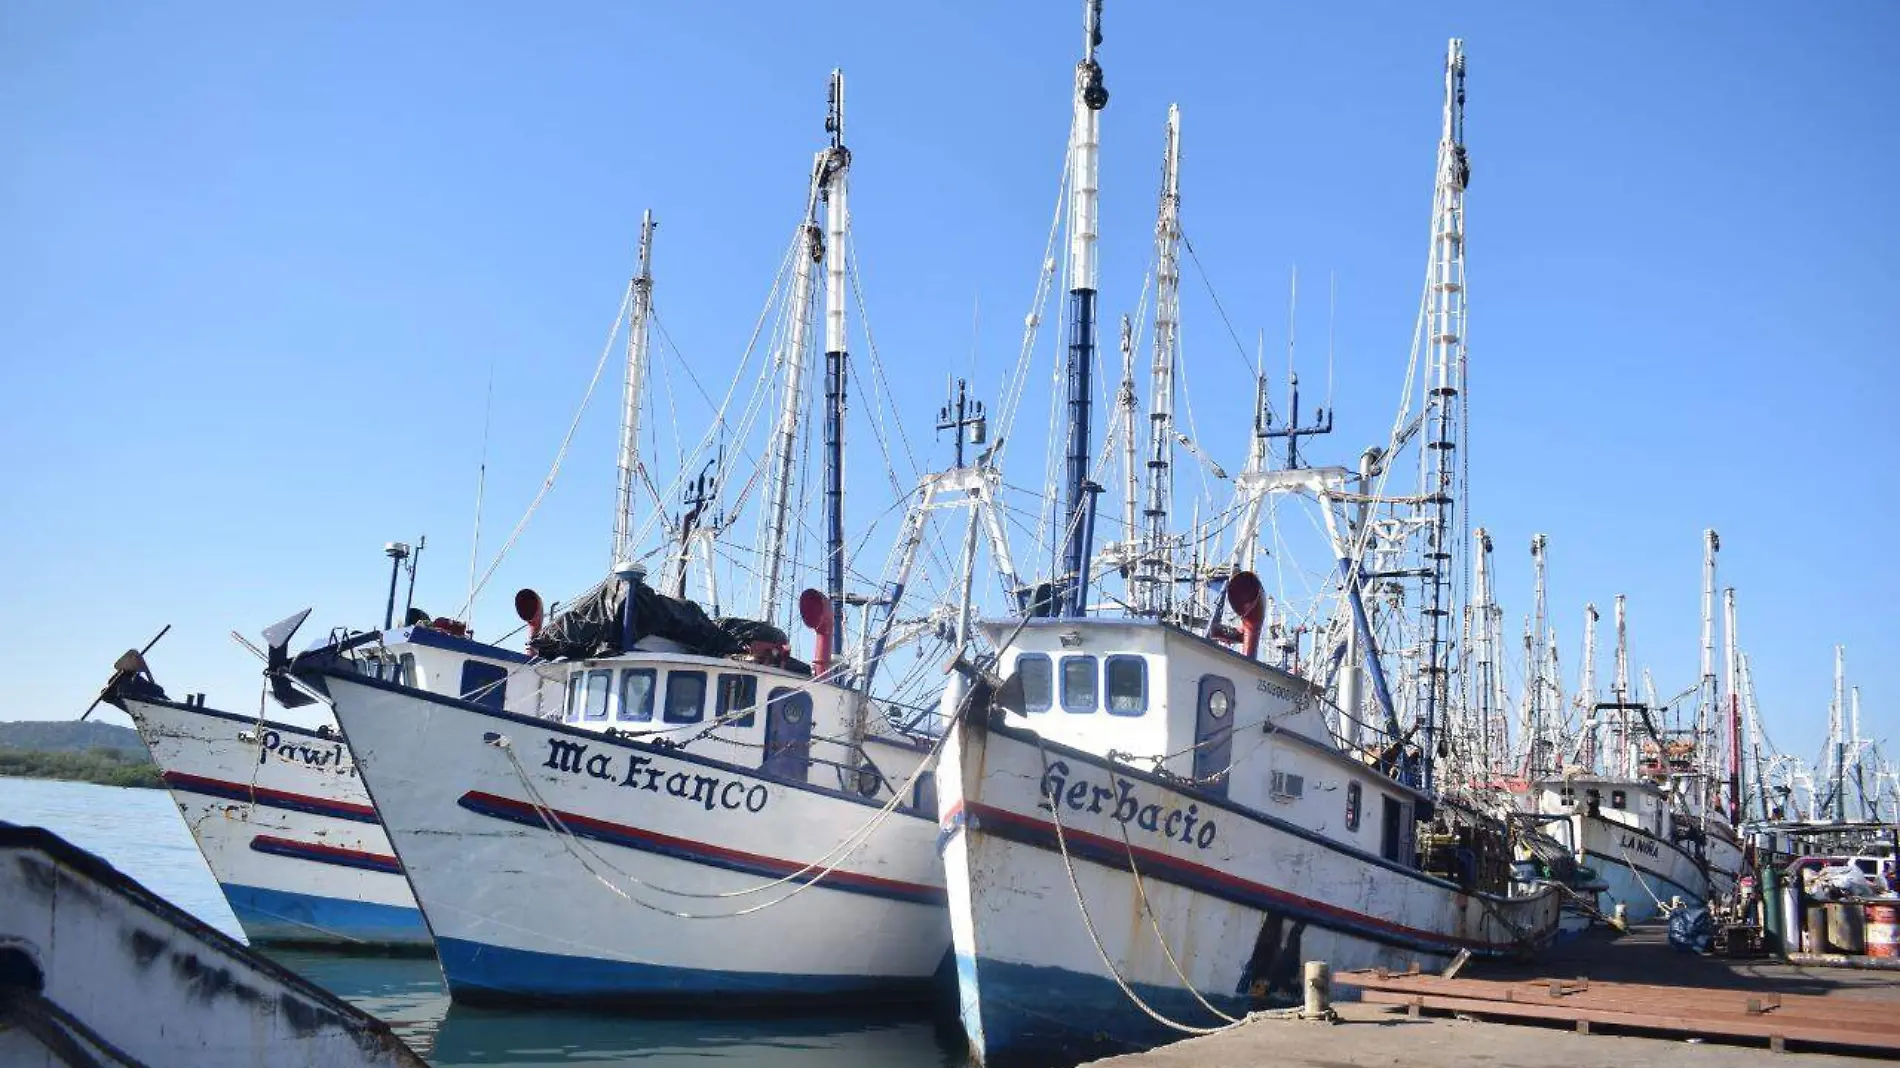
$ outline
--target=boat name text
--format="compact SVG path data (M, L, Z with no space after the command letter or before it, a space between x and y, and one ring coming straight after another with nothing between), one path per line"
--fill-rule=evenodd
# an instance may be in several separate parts
M294 765L305 765L321 769L333 769L337 772L355 775L354 765L349 762L344 745L339 741L326 745L312 746L283 738L278 731L267 729L261 733L257 763L261 765L273 757L282 762Z
M1621 838L1621 847L1626 850L1632 849L1651 858L1659 858L1660 852L1658 843L1645 837L1630 833L1624 833Z
M1107 813L1125 825L1132 824L1143 830L1205 850L1216 840L1217 830L1214 821L1201 819L1199 806L1191 803L1185 808L1164 808L1154 803L1145 803L1135 794L1135 784L1126 778L1115 777L1113 788L1095 785L1087 780L1072 777L1070 766L1058 759L1049 764L1041 781L1041 793L1044 799L1037 807L1054 812L1054 804L1062 804L1076 812Z
M627 753L623 768L617 755L610 752L588 753L589 746L585 743L551 737L547 739L549 753L542 767L569 775L584 776L615 783L626 788L664 794L670 797L701 804L708 813L718 808L733 811L762 812L769 800L769 792L765 784L671 769L669 765L650 756L638 753Z

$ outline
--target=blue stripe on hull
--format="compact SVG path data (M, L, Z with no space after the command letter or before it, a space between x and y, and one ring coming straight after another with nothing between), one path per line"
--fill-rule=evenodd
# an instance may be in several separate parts
M466 1003L489 1004L554 1002L636 1010L690 1006L697 1011L715 1013L752 1007L836 1001L899 1003L927 999L933 984L931 977L804 975L707 970L528 951L451 938L437 940L437 953L452 998Z
M360 948L427 948L432 941L419 909L345 899L294 893L232 883L220 884L226 899L250 942L293 943Z
M1051 1068L1154 1047L1190 1036L1151 1020L1110 978L1048 967L970 958L959 954L956 966L963 986L960 1010L974 1059L989 1068L1023 1065ZM1131 984L1136 993L1159 1013L1183 1024L1210 1028L1226 1022L1212 1015L1183 988ZM1239 1017L1250 1007L1247 998L1207 992L1206 999L1228 1016Z

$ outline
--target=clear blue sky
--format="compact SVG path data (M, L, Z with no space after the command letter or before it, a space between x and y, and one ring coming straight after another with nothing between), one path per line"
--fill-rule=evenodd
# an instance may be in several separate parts
M123 649L174 623L155 660L161 682L243 709L256 699L252 662L228 638L313 602L323 623L373 623L382 611L383 541L429 533L419 602L441 611L463 590L487 376L495 385L487 519L491 547L533 494L589 373L628 272L641 208L661 217L659 304L671 338L708 370L732 366L775 268L819 131L826 71L848 71L857 238L880 347L918 426L934 416L946 368L970 365L987 395L1013 356L1049 219L1080 32L1076 3L727 5L7 4L0 8L0 445L0 718L75 716ZM1111 5L1106 18L1102 291L1108 313L1133 305L1147 257L1162 119L1171 100L1183 107L1186 230L1242 334L1285 338L1286 274L1297 263L1312 294L1337 272L1340 431L1315 459L1346 463L1389 426L1422 279L1444 39L1466 37L1470 70L1471 457L1475 515L1497 538L1508 619L1528 609L1528 536L1551 537L1552 606L1572 670L1583 608L1629 593L1636 653L1671 691L1694 676L1701 529L1716 526L1771 731L1783 746L1809 755L1821 739L1833 644L1843 642L1873 731L1900 736L1890 617L1900 586L1886 544L1899 521L1892 408L1900 330L1900 7L1884 3L1519 5ZM512 626L506 596L520 584L571 591L601 570L612 498L613 386L582 428L568 472L477 612L484 635ZM1184 345L1198 418L1237 467L1246 392L1237 358L1190 271ZM1303 359L1319 359L1325 305L1311 296L1300 312Z

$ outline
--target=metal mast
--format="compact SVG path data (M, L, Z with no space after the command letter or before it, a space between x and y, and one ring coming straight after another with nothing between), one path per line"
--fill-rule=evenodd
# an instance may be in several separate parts
M1162 179L1156 227L1156 309L1150 389L1150 425L1145 522L1140 569L1145 578L1142 607L1164 617L1171 607L1173 590L1172 562L1166 545L1173 484L1171 462L1174 429L1175 373L1178 349L1180 220L1179 213L1179 147L1180 123L1178 106L1170 105L1167 118Z
M1835 648L1834 693L1830 708L1830 720L1829 741L1832 751L1831 758L1834 768L1832 796L1833 804L1833 818L1837 821L1845 821L1845 746L1843 719L1846 711L1845 704L1844 659L1845 647L1838 644Z
M1092 510L1089 464L1091 456L1091 374L1094 357L1096 320L1100 113L1109 100L1095 52L1101 41L1102 0L1085 0L1085 57L1077 64L1070 149L1070 186L1068 215L1069 334L1066 373L1068 419L1061 536L1063 573L1058 576L1057 615L1075 617L1085 613L1090 550L1088 513Z
M1464 732L1470 740L1457 748L1471 750L1478 761L1466 774L1489 770L1493 716L1504 714L1502 706L1493 704L1497 682L1495 661L1499 651L1494 641L1494 616L1489 569L1492 541L1487 531L1481 527L1472 532L1476 545L1471 603L1467 609L1473 660L1477 675L1472 684L1476 691L1476 722L1465 726ZM1458 758L1458 765L1466 764L1466 758Z
M1620 593L1615 596L1613 615L1615 635L1614 678L1613 682L1617 719L1617 766L1611 773L1621 776L1633 775L1635 761L1630 756L1631 738L1628 706L1630 702L1627 648L1626 597Z
M1115 432L1120 438L1123 461L1124 491L1123 509L1124 531L1124 558L1128 563L1130 602L1138 607L1143 603L1138 563L1143 528L1140 519L1142 478L1137 453L1136 427L1138 404L1134 373L1135 362L1133 324L1131 316L1123 315L1120 321L1120 346L1122 377L1117 394L1117 423Z
M831 604L832 650L844 648L845 582L843 499L843 442L848 366L846 322L846 245L849 223L846 182L851 156L844 143L844 80L841 69L831 73L827 129L831 138L830 147L821 155L820 174L826 211L826 353L826 410L824 456L826 543L826 592Z
M1700 786L1701 795L1697 802L1706 805L1710 796L1716 793L1720 765L1725 762L1725 755L1718 745L1714 719L1719 701L1715 665L1715 605L1716 559L1720 544L1718 533L1713 528L1705 530L1702 575L1701 626L1701 673L1698 688L1696 729L1697 768L1705 777Z
M1431 758L1436 742L1437 721L1447 693L1446 623L1451 609L1451 542L1454 537L1461 399L1465 366L1464 336L1466 327L1463 202L1470 171L1463 139L1465 65L1461 38L1449 41L1445 71L1445 92L1432 228L1432 248L1426 293L1430 359L1425 421L1429 435L1425 445L1429 471L1426 481L1425 581L1426 648L1421 667L1420 704L1416 719L1425 763L1420 785L1429 792L1432 784Z
M1582 762L1586 772L1596 772L1601 727L1597 710L1596 661L1596 627L1600 614L1593 603L1587 603L1585 610L1582 662L1580 669L1580 704L1585 717Z
M1744 806L1742 789L1743 733L1742 707L1738 688L1742 671L1736 625L1736 608L1735 589L1727 586L1723 593L1725 674L1723 689L1727 696L1728 781L1727 785L1730 817L1733 824L1740 825Z
M647 364L648 330L652 299L651 253L655 223L650 209L643 213L639 246L639 270L630 283L631 309L624 385L617 487L611 566L616 567L633 557L634 497L638 466L638 439L644 378Z
M1527 667L1531 677L1527 685L1527 703L1523 713L1523 743L1526 756L1525 766L1527 774L1534 775L1540 771L1538 748L1545 738L1548 727L1545 721L1545 663L1549 655L1549 644L1546 595L1546 556L1547 540L1545 534L1537 533L1532 536L1530 548L1534 571L1533 618L1530 642L1527 646Z
M792 290L786 312L789 320L785 343L774 361L783 369L784 383L782 400L767 459L768 483L762 516L762 581L757 619L776 624L781 616L783 575L805 375L810 356L810 329L814 300L814 275L825 254L823 233L815 222L817 199L830 151L817 153L805 210L799 224Z

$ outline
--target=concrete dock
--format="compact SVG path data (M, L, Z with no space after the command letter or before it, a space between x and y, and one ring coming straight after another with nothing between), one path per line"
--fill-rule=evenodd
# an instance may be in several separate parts
M1874 1061L1867 1057L1808 1051L1791 1043L1788 1053L1772 1053L1763 1042L1740 1044L1606 1033L1579 1034L1557 1025L1521 1024L1432 1017L1410 1018L1404 1010L1340 1001L1338 1024L1260 1018L1216 1035L1192 1038L1157 1050L1094 1062L1100 1068L1216 1068L1220 1066L1315 1068L1403 1065L1413 1068L1501 1068L1505 1066L1583 1068L1689 1068L1722 1066L1800 1068L1865 1067ZM1900 1015L1900 974L1791 965L1771 960L1731 960L1680 953L1668 947L1661 927L1640 928L1622 936L1596 931L1547 951L1534 962L1472 962L1460 973L1462 977L1504 980L1587 977L1595 982L1621 982L1848 999L1889 1004ZM1350 996L1342 986L1335 996Z

